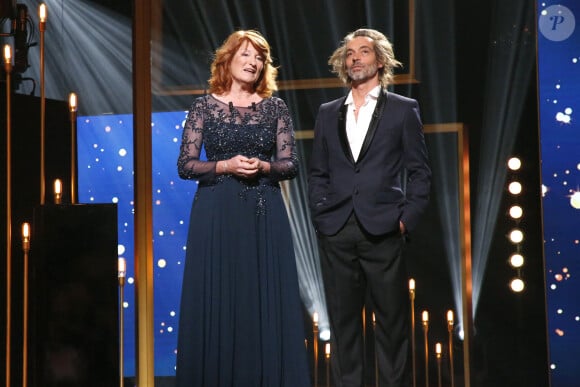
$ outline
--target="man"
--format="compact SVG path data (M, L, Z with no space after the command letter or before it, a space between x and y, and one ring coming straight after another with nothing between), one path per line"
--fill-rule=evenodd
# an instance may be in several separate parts
M347 35L328 61L334 72L350 89L347 96L321 105L317 116L309 176L309 198L312 217L317 233L331 331L332 367L335 387L362 387L364 383L364 347L362 311L369 293L376 320L376 353L378 357L380 386L410 386L410 358L407 274L402 254L405 237L415 226L428 203L431 175L417 101L387 91L386 87L393 78L393 69L402 64L394 58L391 42L381 33L370 29L360 29Z

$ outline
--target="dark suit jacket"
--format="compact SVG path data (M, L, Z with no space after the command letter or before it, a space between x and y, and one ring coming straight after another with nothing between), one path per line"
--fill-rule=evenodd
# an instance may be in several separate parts
M407 231L411 231L416 225L429 200L431 171L429 167L418 103L414 100L384 90L379 97L358 161L354 161L346 136L346 114L345 97L323 104L319 108L314 133L314 140L309 175L309 204L316 231L326 235L333 235L343 226L353 211L366 231L374 235L379 235L399 230L399 219L403 222Z

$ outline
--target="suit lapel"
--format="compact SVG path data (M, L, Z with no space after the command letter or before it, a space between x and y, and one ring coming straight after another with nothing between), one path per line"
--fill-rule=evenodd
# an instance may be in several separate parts
M381 91L378 97L377 103L362 146L358 160L360 161L365 155L369 148L378 126L379 121L382 116L384 108L386 104L388 95L386 90L381 90ZM352 153L351 156L352 159Z
M344 104L345 98L341 101L341 105L339 110L338 119L338 133L341 146L346 157L354 164L355 162L351 151L346 132L346 120L347 110L348 106Z

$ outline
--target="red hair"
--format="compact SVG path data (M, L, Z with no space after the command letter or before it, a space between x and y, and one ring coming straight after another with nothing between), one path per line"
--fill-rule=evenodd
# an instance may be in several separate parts
M240 47L245 42L249 42L260 54L264 59L264 66L260 75L254 86L254 91L262 97L269 97L277 90L276 77L278 72L277 68L273 66L270 51L270 46L266 40L258 31L252 30L238 30L231 34L216 51L211 67L211 76L209 80L209 92L220 95L229 91L232 84L232 78L230 70L230 65L235 54Z

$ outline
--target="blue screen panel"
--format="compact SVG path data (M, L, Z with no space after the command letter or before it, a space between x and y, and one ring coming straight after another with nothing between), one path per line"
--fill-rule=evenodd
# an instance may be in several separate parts
M549 352L551 387L579 386L580 377L580 286L580 70L580 33L577 22L580 11L580 4L577 0L537 1L538 21L538 70L540 129L543 220L544 229Z
M181 112L154 113L152 117L153 222L154 272L154 314L155 376L171 376L175 374L175 356L177 337L177 328L182 272L190 209L197 185L195 181L186 181L178 178L176 166L183 121L187 113ZM127 278L124 297L124 372L125 376L135 376L135 329L134 248L134 185L133 122L132 115L79 116L77 126L79 203L118 203L119 256L127 260Z

